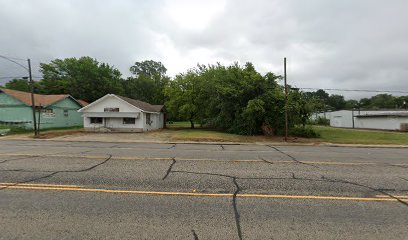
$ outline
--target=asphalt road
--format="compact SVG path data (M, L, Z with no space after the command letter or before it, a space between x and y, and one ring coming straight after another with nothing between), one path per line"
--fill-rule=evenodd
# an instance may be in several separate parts
M226 145L214 144L169 144L30 141L0 140L0 239L408 239L408 149L298 146Z

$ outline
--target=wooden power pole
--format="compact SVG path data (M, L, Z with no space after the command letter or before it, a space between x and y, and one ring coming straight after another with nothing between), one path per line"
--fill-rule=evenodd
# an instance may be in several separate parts
M31 63L30 59L27 59L28 65L29 78L31 89L31 101L32 107L33 121L34 133L34 137L38 137L39 133L37 129L37 124L35 110L35 105L34 88L34 83L32 77L31 67Z
M284 76L285 94L285 142L287 141L288 137L288 94L287 81L286 64L286 56L284 59Z

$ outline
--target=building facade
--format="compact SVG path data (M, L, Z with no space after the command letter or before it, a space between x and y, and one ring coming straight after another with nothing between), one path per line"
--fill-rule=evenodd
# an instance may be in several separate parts
M116 132L144 132L163 128L165 125L165 114L163 105L154 105L141 101L120 96L113 94L108 94L101 98L81 109L78 112L82 113L84 128L89 131Z
M403 131L407 131L408 119L408 111L388 111L380 110L382 111L350 110L342 110L338 111L328 112L315 114L312 116L314 120L318 117L322 117L330 120L330 127L349 128L372 129Z
M82 117L77 111L84 106L85 103L81 103L69 95L48 95L34 94L36 113L36 121L40 129L69 127L76 126L82 126ZM34 129L33 120L33 116L31 98L31 93L7 89L0 89L0 124L7 125L11 125L28 129Z

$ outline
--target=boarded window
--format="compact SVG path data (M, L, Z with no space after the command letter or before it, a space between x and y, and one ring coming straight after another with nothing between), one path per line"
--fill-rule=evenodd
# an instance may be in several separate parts
M119 108L104 108L104 112L119 112Z
M90 123L93 124L102 124L103 122L103 118L99 117L91 117L90 119Z
M135 124L135 120L137 119L133 118L123 118L123 124Z

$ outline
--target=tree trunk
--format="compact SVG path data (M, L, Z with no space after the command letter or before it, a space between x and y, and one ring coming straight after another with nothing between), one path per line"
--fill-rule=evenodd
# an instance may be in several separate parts
M192 119L190 119L191 129L192 129L196 128L194 127L194 123Z

